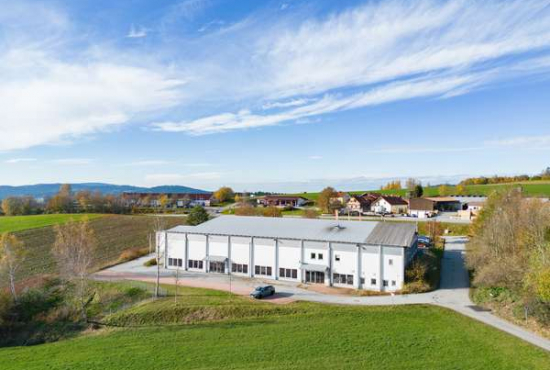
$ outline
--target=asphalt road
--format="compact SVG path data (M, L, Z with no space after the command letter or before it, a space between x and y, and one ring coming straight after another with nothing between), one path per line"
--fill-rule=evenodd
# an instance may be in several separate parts
M469 298L469 277L464 263L465 245L468 239L461 237L446 237L446 247L442 263L442 271L440 288L434 292L418 294L360 297L351 295L322 293L301 288L295 283L257 279L252 279L220 274L208 274L196 272L180 271L178 284L191 286L230 291L235 294L248 295L256 285L269 284L275 286L277 292L276 296L272 299L274 303L283 303L298 300L335 304L370 305L435 304L455 311L515 336L544 349L550 352L550 341L521 327L504 320L474 305ZM95 274L95 278L102 280L109 280L126 279L148 281L154 281L156 274L156 267L144 267L143 263L152 256L148 256L112 267ZM174 271L161 269L161 275L162 283L174 284Z

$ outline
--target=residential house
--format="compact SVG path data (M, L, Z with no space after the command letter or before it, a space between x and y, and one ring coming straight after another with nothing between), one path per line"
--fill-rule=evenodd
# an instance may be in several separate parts
M346 204L346 211L354 213L365 213L370 211L371 204L381 195L378 194L370 193L366 193L362 195L352 195Z
M436 202L432 200L425 198L411 198L409 201L409 208L408 212L410 216L414 217L423 218L429 218L434 216L437 212L436 206Z
M287 207L302 207L310 201L308 199L300 196L275 195L267 195L258 199L259 203L265 206L273 206L282 208Z
M398 196L381 195L380 197L371 204L371 211L382 214L384 213L401 214L406 214L408 210L408 205L407 201L402 198Z

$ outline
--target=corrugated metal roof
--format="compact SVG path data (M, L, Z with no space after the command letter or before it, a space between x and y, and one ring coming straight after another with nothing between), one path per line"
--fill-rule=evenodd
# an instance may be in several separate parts
M381 225L388 224L369 221L344 221L309 219L230 216L220 216L197 226L178 226L169 230L169 232L240 236L246 237L287 239L342 243L365 244L371 244L368 240L372 234ZM377 246L380 240L387 240L389 244L381 243L385 245L409 246L411 244L396 244L396 240L407 240L412 240L416 231L415 226L402 223L395 223L393 228L383 228L376 232L376 237L372 239ZM391 233L385 236L384 232Z
M378 223L374 229L366 239L367 244L390 246L409 246L413 243L416 233L416 225L409 223L384 222L382 223Z

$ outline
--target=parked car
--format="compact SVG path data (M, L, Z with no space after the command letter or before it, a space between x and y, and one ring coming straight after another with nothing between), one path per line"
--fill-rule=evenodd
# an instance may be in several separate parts
M267 285L269 286L262 286L256 287L254 291L250 293L250 297L257 299L261 299L275 294L275 289L273 286Z

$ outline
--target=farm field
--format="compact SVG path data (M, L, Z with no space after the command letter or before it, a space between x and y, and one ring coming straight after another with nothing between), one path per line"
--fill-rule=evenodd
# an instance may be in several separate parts
M542 197L550 197L550 181L532 181L526 182L507 184L466 185L466 195L475 195L486 196L493 192L493 191L505 188L521 186L524 192L527 196ZM395 190L378 190L352 191L347 192L350 194L362 194L368 192L372 192L391 195L405 196L407 192L407 189ZM438 187L424 187L424 196L439 196ZM319 193L315 192L309 192L307 193L298 193L292 195L302 196L308 199L315 201L317 200ZM456 190L456 186L449 186L450 192L452 193Z
M0 216L0 232L12 232L38 228L66 223L72 220L78 221L87 218L91 220L104 216L100 214L44 214L42 215L14 216Z
M201 369L302 369L306 368L329 369L550 369L550 354L516 338L443 308L423 305L383 307L337 306L301 302L284 305L274 305L220 292L189 288L180 288L179 304L175 305L173 297L143 303L112 315L106 321L119 325L135 326L92 332L72 339L29 347L0 348L3 370L64 369Z
M95 267L100 268L113 264L120 260L123 252L128 250L137 251L148 249L149 245L148 235L153 231L154 218L150 216L104 215L90 219L90 225L94 232L97 242L95 262ZM53 226L37 228L31 228L14 233L23 242L28 251L28 255L20 276L25 279L40 275L54 273L56 269L56 264L50 252L55 239L55 234ZM163 217L166 227L171 227L185 223L185 217ZM65 222L71 218L66 217ZM61 215L65 216L75 216L73 215Z

